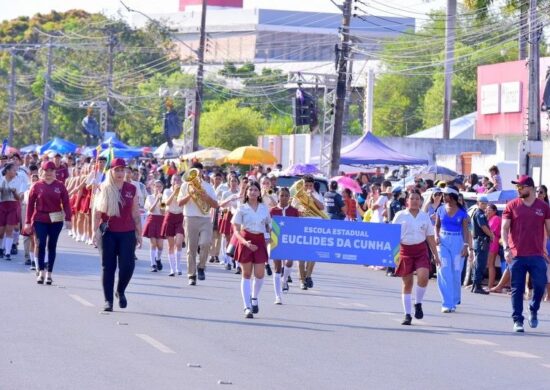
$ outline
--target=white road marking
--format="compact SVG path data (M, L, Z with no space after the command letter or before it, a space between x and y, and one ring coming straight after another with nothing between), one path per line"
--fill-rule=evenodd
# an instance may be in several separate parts
M536 359L540 359L541 357L536 355L525 352L517 351L494 351L501 354L502 354L506 356L518 358Z
M69 294L70 297L76 301L80 303L84 306L90 307L94 307L95 305L81 297L77 295L73 294Z
M165 345L148 335L144 334L136 334L137 338L138 337L153 347L164 353L175 353L174 351Z
M464 343L472 345L489 346L497 346L498 344L487 340L479 339L478 339L459 338L455 340L457 340Z

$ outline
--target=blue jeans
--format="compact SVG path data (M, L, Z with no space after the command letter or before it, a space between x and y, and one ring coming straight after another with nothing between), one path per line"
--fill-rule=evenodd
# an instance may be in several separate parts
M526 276L527 272L529 272L533 286L533 296L529 304L530 311L535 312L539 310L541 301L544 294L547 282L546 271L546 262L542 256L524 256L522 257L515 257L510 265L512 302L513 312L512 317L514 322L523 322L523 299L525 290Z

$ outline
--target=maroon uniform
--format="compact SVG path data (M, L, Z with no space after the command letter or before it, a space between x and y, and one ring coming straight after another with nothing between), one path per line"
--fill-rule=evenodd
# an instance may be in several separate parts
M64 184L68 177L69 177L69 173L67 165L63 164L59 164L61 165L55 169L56 175L56 179L60 181Z
M120 217L113 216L109 217L103 213L102 216L102 222L108 222L108 230L111 232L130 232L136 229L132 213L134 198L136 195L136 187L128 182L124 182L121 191L122 204L120 208Z
M66 221L70 221L72 216L68 192L62 182L55 180L51 184L41 181L34 184L30 191L25 223L30 224L35 222L52 223L49 213L64 211Z

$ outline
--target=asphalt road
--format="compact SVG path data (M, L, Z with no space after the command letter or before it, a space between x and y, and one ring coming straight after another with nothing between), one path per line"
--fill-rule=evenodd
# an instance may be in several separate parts
M442 314L436 285L431 281L424 306L425 318L409 327L401 326L400 280L365 267L318 264L314 275L315 287L307 291L299 291L296 270L293 283L281 306L275 306L271 279L266 281L260 297L260 313L252 320L244 319L242 308L239 277L217 265L207 267L207 280L194 287L187 286L185 277L168 278L166 270L155 274L148 271L147 251L140 250L135 274L127 292L128 308L108 314L101 313L103 301L99 277L99 257L93 248L71 240L63 233L52 286L36 285L34 273L24 267L21 253L11 263L0 259L0 299L2 331L0 335L0 390L31 389L367 389L505 389L513 388L550 389L550 303L542 303L539 329L526 328L526 334L512 334L511 305L507 295L480 296L465 292L457 313Z

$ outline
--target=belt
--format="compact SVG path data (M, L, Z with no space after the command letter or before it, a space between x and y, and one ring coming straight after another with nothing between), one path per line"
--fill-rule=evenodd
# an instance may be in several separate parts
M462 236L462 232L458 232L448 231L443 230L439 232L441 233L439 234L447 235L458 236Z

